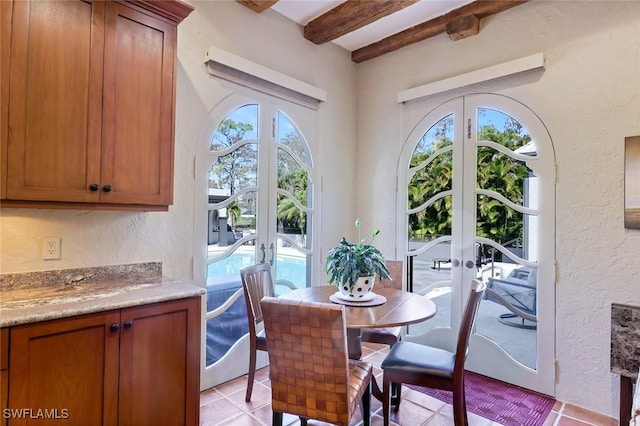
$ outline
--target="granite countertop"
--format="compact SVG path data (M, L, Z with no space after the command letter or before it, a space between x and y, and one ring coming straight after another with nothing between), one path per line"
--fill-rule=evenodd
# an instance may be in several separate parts
M0 275L0 327L5 327L110 310L189 297L200 296L205 293L205 289L187 281L177 280L162 276L161 262L87 268Z
M611 308L611 347L610 364L611 372L634 379L638 377L640 366L640 306L612 303Z

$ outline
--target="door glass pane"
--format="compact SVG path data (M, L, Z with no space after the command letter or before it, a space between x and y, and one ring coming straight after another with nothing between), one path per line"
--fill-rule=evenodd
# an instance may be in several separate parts
M491 141L500 144L514 152L534 157L538 155L533 141L527 129L515 118L501 111L495 109L480 107L477 112L478 128L478 132L477 139L480 144L484 141Z
M295 288L310 286L312 236L311 231L311 216L310 212L313 206L312 193L312 182L310 170L311 159L306 142L294 123L282 112L278 110L278 130L276 211L277 225L276 254L275 258L276 272L276 285L279 293Z
M230 348L244 335L248 333L248 326L239 270L256 262L255 244L256 240L256 218L258 191L258 155L257 130L258 110L257 105L245 105L228 115L219 125L210 142L211 164L208 172L207 299L207 312L211 313L231 301L230 305L207 320L207 332L206 365L210 366L223 357Z
M278 137L277 137L279 146L285 146L299 159L300 163L306 166L311 166L311 159L307 143L306 142L293 122L282 112L278 110Z
M410 279L408 284L409 290L421 294L428 294L438 306L438 312L434 318L420 324L410 327L410 334L422 333L437 326L450 326L451 258L452 197L450 192L452 188L452 171L453 115L450 114L439 120L420 138L412 155L410 163L408 191L408 215L409 275Z
M477 277L485 281L488 287L487 295L481 305L477 321L476 332L490 338L517 361L536 370L537 346L536 314L537 270L535 263L537 259L537 215L522 209L538 210L536 176L526 163L526 157L515 158L518 154L533 158L537 156L535 145L525 128L513 117L493 109L478 108L477 182L476 211L476 263ZM505 152L499 151L486 142L494 142L506 148Z
M248 104L237 109L226 117L220 124L211 140L210 147L210 151L217 151L226 149L237 143L245 140L258 138L258 105L254 104Z

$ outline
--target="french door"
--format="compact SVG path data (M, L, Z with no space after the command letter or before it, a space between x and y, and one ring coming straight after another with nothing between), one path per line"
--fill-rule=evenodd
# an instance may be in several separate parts
M403 247L409 270L409 290L430 296L438 306L438 313L434 318L409 328L406 339L454 350L458 328L472 279L478 279L487 283L488 291L480 307L465 367L475 372L549 395L554 395L555 281L555 161L552 143L545 126L530 109L515 100L499 95L479 94L453 99L424 114L425 107L419 104L407 106L407 118L414 126L408 133L399 163L400 186L397 211L403 212L398 222L398 247Z
M311 139L315 133L315 111L255 92L230 96L217 105L210 117L212 127L196 158L196 186L201 189L197 203L195 216L200 238L196 246L200 256L194 263L196 279L207 283L202 385L203 390L247 373L249 348L247 315L240 278L241 268L257 263L270 262L278 294L310 285L316 254L314 231L317 192ZM267 355L259 353L258 367L267 363Z

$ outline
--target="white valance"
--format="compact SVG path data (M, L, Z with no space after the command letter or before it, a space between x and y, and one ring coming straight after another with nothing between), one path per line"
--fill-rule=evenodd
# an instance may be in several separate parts
M309 107L317 109L320 102L326 101L326 91L317 87L284 74L212 46L207 50L205 64L209 73L217 77L230 81Z
M401 103L444 92L510 75L539 68L544 68L544 56L542 52L532 55L489 67L444 79L402 91L397 93L397 102Z

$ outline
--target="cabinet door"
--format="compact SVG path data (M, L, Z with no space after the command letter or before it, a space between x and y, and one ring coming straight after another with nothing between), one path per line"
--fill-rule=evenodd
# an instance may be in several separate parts
M120 317L118 310L102 313L13 327L10 332L9 408L19 410L32 409L32 413L23 418L11 417L9 424L19 425L43 421L29 418L38 415L38 409L47 410L41 414L50 418L62 418L65 425L116 425L118 378L118 360L119 332L111 330L111 324L118 324Z
M108 3L106 15L102 166L102 186L109 185L111 190L101 193L101 202L131 204L168 205L172 203L173 189L173 148L174 130L173 113L175 61L176 26L177 25L119 3Z
M123 309L121 318L123 326L121 331L120 366L119 425L197 425L199 421L199 409L200 309L201 299L197 297L132 308Z
M8 407L8 379L9 337L9 328L2 328L0 331L0 405L3 415ZM0 420L0 425L5 425L8 423L4 415Z
M77 1L16 1L14 5L11 40L9 122L7 157L7 198L18 200L97 202L100 193L89 191L89 185L100 183L100 157L105 3Z

